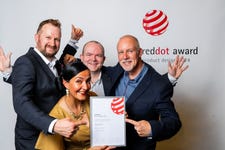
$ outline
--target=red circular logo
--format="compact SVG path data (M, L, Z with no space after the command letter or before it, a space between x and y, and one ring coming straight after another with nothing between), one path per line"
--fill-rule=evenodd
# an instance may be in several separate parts
M148 12L147 12L143 20L143 27L146 32L151 35L156 36L163 34L166 30L169 24L168 18L167 15L160 10L153 10Z
M120 97L121 98L114 98L111 103L111 108L114 113L119 115L124 114L124 98Z

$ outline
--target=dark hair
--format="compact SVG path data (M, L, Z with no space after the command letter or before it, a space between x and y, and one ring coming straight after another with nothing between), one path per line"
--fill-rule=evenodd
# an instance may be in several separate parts
M59 28L60 30L61 28L61 24L59 20L55 19L49 19L42 21L39 25L37 30L37 34L45 24L50 24L54 26Z
M75 76L81 72L87 69L88 69L81 61L78 61L65 65L62 71L61 77L63 77L61 78L67 81L69 81Z

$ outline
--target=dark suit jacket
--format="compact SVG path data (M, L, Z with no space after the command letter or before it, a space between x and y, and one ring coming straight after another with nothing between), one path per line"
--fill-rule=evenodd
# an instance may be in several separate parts
M110 93L112 86L112 81L110 75L108 74L107 67L103 66L101 70L102 72L101 78L103 83L104 92L106 96L109 95L110 95Z
M173 93L173 86L169 81L166 75L163 76L158 73L149 65L145 64L148 68L148 71L134 91L130 96L126 103L126 111L128 114L128 118L138 121L143 120L147 120L151 124L152 132L152 139L144 137L144 138L139 137L135 130L133 125L127 124L126 132L127 144L126 148L122 148L120 149L135 150L154 150L156 146L156 141L167 139L171 137L177 133L181 127L181 122L177 113L171 100ZM115 95L115 88L117 87L119 80L123 75L123 70L119 64L110 70L112 71L111 76L114 85L111 92L111 95Z
M17 59L14 65L13 71L11 75L13 91L13 102L14 108L17 114L17 117L15 129L15 142L17 150L31 150L33 149L40 131L47 133L50 123L55 119L47 115L49 112L64 93L62 85L60 81L52 72L46 64L41 58L34 50L32 47L26 54L22 56Z
M127 124L126 131L126 136L127 146L124 148L118 148L116 149L139 150L154 150L156 146L156 141L167 139L173 136L180 130L181 126L181 122L178 114L175 109L173 102L170 100L173 95L173 86L168 79L167 74L161 75L152 68L149 64L144 64L149 68L146 74L134 91L130 96L126 103L126 111L128 114L129 118L137 121L142 120L147 120L151 125L152 130L152 134L151 138L140 138L134 129L133 125ZM102 78L104 90L106 96L115 96L115 90L124 72L123 68L118 63L116 66L110 67L102 67Z

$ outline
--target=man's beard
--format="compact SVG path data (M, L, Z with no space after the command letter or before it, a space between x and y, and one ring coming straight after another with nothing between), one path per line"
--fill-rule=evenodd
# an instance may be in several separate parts
M46 51L42 51L42 54L47 58L51 59L55 58L55 56L57 52L53 53L54 54L46 53Z

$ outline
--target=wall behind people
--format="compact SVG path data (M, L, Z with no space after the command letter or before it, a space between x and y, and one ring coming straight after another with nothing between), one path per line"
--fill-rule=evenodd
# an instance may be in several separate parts
M184 55L190 68L183 74L175 88L173 100L180 115L183 125L182 129L177 135L170 139L165 141L159 142L157 150L167 149L180 150L197 150L202 149L209 150L213 149L222 150L225 145L224 141L225 111L225 92L223 91L225 83L225 71L224 67L225 61L225 34L224 30L225 22L225 0L208 0L204 1L196 0L183 1L177 0L168 1L158 0L153 1L145 0L107 0L64 0L66 1L44 0L35 1L25 0L16 1L10 0L1 0L0 11L1 24L0 27L0 45L7 51L13 51L12 62L13 64L16 58L27 51L29 47L34 45L34 35L40 21L49 18L58 18L62 24L62 38L61 49L65 46L70 37L71 24L80 27L84 30L84 37L80 40L78 46L82 47L84 43L90 40L98 40L105 46L106 52L106 65L111 65L117 62L116 44L119 37L124 34L133 34L139 39L141 45L144 50L143 59L154 67L161 73L167 72L167 62L174 59L176 54ZM12 103L12 93L11 86L0 80L0 115L2 113L0 133L0 141L2 149L9 150L14 150L14 136L15 114ZM162 13L162 17L159 17L158 22L164 22L158 27L152 26L158 24L151 20L151 17L158 16ZM143 26L152 28L145 30ZM160 31L164 26L165 30ZM81 48L77 55L79 56Z

